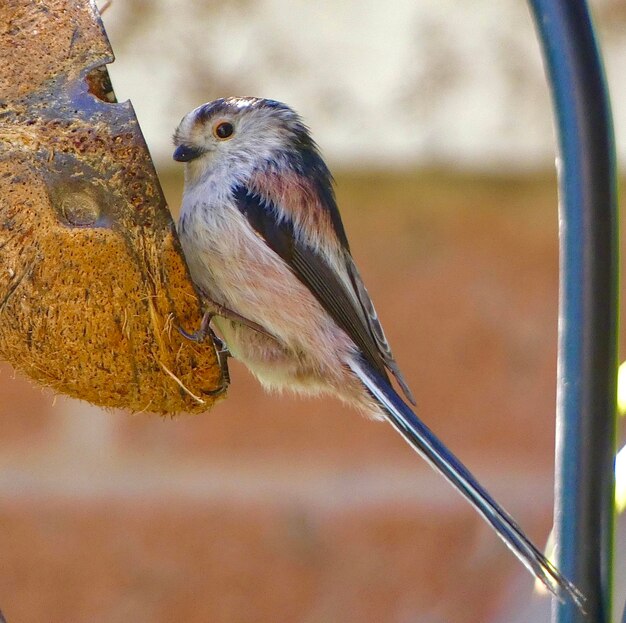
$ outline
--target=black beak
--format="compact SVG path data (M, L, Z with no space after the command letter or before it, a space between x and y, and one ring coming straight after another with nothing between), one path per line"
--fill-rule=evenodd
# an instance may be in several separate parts
M205 152L201 148L185 145L183 144L178 146L175 150L173 154L173 159L179 162L189 162L201 156Z

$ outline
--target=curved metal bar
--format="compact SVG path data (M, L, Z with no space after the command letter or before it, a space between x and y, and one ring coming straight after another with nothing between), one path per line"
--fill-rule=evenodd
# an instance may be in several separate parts
M585 0L529 0L542 44L545 62L550 81L558 131L559 154L560 290L556 460L555 531L558 545L557 566L586 595L586 617L572 602L554 603L552 621L556 623L609 623L611 611L616 379L618 240L615 161L610 104L598 47Z

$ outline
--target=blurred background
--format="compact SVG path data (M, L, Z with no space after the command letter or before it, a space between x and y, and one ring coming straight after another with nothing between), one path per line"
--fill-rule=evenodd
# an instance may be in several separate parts
M336 176L339 203L354 253L401 366L418 400L419 414L464 461L541 547L551 527L558 284L558 246L552 115L536 37L525 2L482 0L307 1L303 0L115 0L103 17L117 60L109 68L118 100L132 100L173 212L178 212L182 187L182 168L171 161L171 135L180 118L194 106L224 95L256 95L286 101L305 118ZM45 621L103 622L494 623L548 621L549 600L532 593L532 578L468 506L384 424L367 421L333 401L267 396L240 365L231 362L232 385L227 399L206 415L162 419L153 415L109 412L41 390L3 364L0 368L0 603L9 623ZM626 163L626 9L622 0L591 1L604 50L621 160Z

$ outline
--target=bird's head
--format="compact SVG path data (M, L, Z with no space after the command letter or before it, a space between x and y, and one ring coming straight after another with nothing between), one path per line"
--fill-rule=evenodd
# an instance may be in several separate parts
M317 149L300 117L289 107L277 101L250 97L232 97L219 99L200 106L189 113L182 119L173 137L176 148L173 155L174 160L187 163L187 173L192 181L199 181L205 171L223 169L244 176L266 165L284 166L305 165L309 156L317 155Z

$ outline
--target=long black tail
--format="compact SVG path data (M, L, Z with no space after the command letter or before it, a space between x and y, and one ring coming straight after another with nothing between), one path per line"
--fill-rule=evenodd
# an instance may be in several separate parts
M506 511L499 506L462 463L456 458L404 402L385 379L362 360L351 362L350 367L380 405L387 419L409 444L416 451L437 471L441 473L471 504L492 527L504 542L530 571L537 578L559 599L568 596L584 611L584 597L576 587L559 572L556 568L528 538Z

